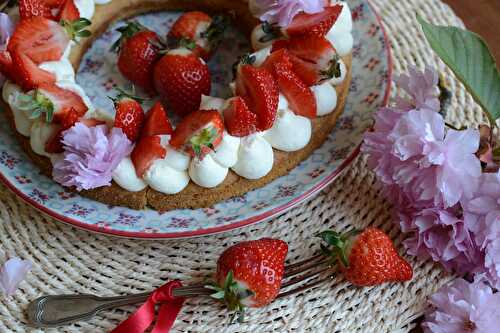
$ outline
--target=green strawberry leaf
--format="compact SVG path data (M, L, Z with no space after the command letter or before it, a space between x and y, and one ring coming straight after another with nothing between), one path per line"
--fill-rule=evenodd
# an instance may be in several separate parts
M473 32L454 27L437 26L427 22L417 14L417 19L421 25L425 36L433 49L445 63L454 73L472 95L476 102L480 104L492 124L495 124L495 120L500 118L500 74L496 66L496 63L484 40L478 35Z

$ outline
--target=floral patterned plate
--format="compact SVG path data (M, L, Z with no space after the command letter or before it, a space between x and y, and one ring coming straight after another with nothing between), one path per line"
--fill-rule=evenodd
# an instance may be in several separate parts
M309 198L333 181L357 156L363 134L370 125L373 111L386 102L389 94L391 73L391 57L387 39L378 16L366 0L352 0L350 4L353 16L355 45L354 50L353 79L345 111L328 140L307 159L288 174L259 189L204 209L171 211L162 213L152 210L137 211L121 207L111 207L67 191L50 179L39 175L38 169L25 155L6 121L4 112L0 112L0 177L6 185L26 202L55 219L90 231L132 238L181 238L213 234L264 221L282 213ZM97 107L112 111L111 103L106 97L116 85L126 84L116 69L116 56L109 52L109 46L117 37L116 24L98 39L84 57L77 78ZM213 83L213 94L224 97L230 95L227 86L231 76L231 65L239 54L249 48L248 41L236 31L230 31L228 39L236 42L223 44L210 64ZM165 33L180 13L161 12L144 15L136 18L147 27Z

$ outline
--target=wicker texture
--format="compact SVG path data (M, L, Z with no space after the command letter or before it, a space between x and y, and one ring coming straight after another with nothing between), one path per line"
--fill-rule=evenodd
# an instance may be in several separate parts
M0 297L0 332L106 332L114 327L135 309L130 307L105 313L89 322L53 330L30 330L25 324L24 311L28 302L44 294L65 293L92 293L103 296L146 291L162 284L166 279L199 280L213 272L217 258L224 248L238 241L263 237L278 237L290 244L289 261L307 257L317 248L313 234L328 227L342 230L351 225L362 227L369 225L381 227L388 232L400 249L403 237L393 223L391 205L382 199L374 175L367 168L363 158L358 158L342 176L318 196L269 223L264 223L221 235L180 241L139 241L111 238L77 230L44 217L37 211L21 202L1 184L0 189L0 263L10 257L18 256L33 262L35 267L12 298ZM187 302L174 327L176 332L407 332L415 325L411 322L425 310L425 298L452 278L431 262L411 259L415 272L414 280L405 284L392 284L371 288L355 288L340 277L298 296L278 300L267 308L250 311L245 324L227 326L226 313L222 307L208 299L192 299ZM462 25L450 9L438 0L373 0L373 4L382 17L392 43L395 74L406 70L408 64L428 65L445 70L444 65L438 61L424 40L415 18L416 11L435 24ZM446 69L446 79L454 93L454 113L447 116L449 121L456 124L477 124L483 120L478 107Z

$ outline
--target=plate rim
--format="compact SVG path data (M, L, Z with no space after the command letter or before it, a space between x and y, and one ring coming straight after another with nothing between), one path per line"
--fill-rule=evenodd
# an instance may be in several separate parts
M134 232L105 229L99 227L95 225L86 224L65 215L62 215L42 205L21 191L0 172L0 179L9 189L26 203L36 209L43 214L53 218L58 221L76 228L82 230L103 235L129 239L152 240L168 240L192 238L212 235L242 228L254 224L267 221L278 215L283 213L306 201L333 182L357 158L360 152L361 142L342 163L335 171L313 187L304 193L281 205L263 213L240 221L236 223L222 226L183 232L161 233ZM389 100L392 88L391 84L393 73L393 57L390 45L391 45L387 32L380 15L373 5L371 0L366 0L380 27L384 38L388 64L386 89L382 104L386 106Z

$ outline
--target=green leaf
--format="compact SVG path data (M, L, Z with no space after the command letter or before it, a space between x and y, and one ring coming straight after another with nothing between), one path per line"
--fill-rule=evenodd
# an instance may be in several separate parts
M479 35L469 31L454 27L436 26L426 22L421 17L417 15L417 19L420 23L424 33L431 46L439 56L454 73L472 95L476 102L480 104L490 120L494 125L496 119L500 118L500 74L498 70L494 59L486 44Z

